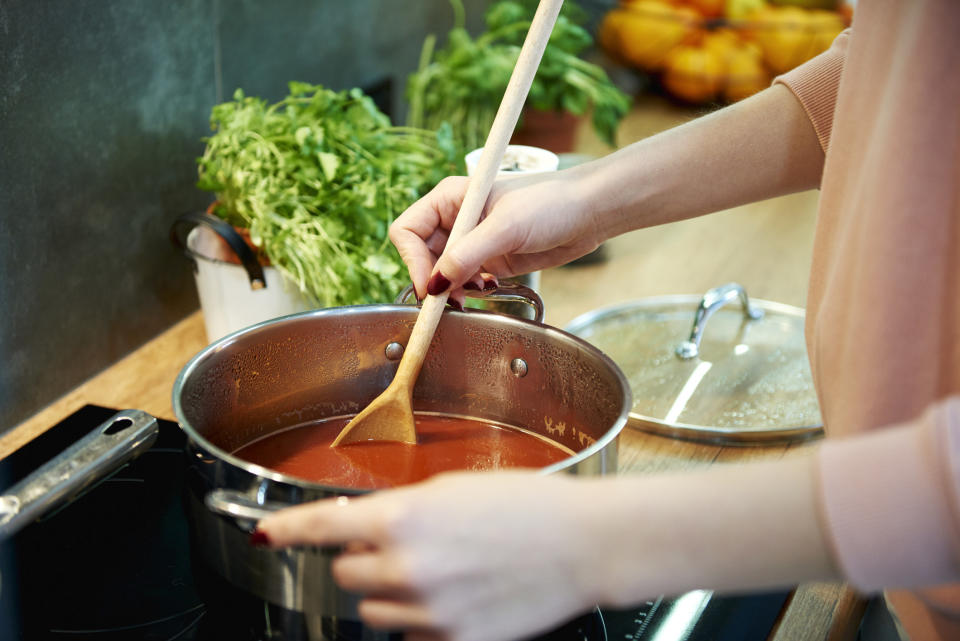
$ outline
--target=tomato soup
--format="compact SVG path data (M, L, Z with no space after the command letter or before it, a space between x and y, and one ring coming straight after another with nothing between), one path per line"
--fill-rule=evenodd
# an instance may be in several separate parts
M354 489L379 489L417 482L444 471L463 470L493 470L511 468L542 468L573 455L572 451L544 437L522 430L470 419L418 414L416 418L417 444L383 441L365 441L331 447L331 443L351 418L347 417L310 423L271 434L245 446L232 453L241 459L291 476L321 484Z

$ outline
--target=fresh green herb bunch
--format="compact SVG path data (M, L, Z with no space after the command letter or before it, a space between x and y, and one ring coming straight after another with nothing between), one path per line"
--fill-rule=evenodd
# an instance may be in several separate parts
M291 82L289 95L275 105L237 90L233 101L214 106L210 119L215 133L205 140L207 149L199 160L199 188L217 193L217 214L234 225L249 229L251 240L287 278L318 305L329 306L390 301L408 280L402 262L386 236L392 219L448 174L458 171L458 155L449 126L433 131L395 126L360 89L336 92L311 84Z
M464 9L461 0L450 0L454 10L454 24L444 48L436 50L436 37L432 34L427 37L422 48L418 70L408 78L407 95L410 103L409 124L415 127L437 128L442 122L450 122L458 142L467 150L483 146L533 16L537 3L507 0L494 3L485 14L487 29L474 40L465 29ZM580 116L592 109L592 125L603 140L613 147L617 127L629 108L630 98L614 86L602 68L578 57L594 40L582 25L583 11L568 0L559 16L528 95L527 104L543 111L567 111Z

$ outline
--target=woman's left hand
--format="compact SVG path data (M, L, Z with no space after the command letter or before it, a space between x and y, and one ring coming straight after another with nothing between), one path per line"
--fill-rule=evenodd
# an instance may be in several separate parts
M358 609L364 622L373 627L407 631L406 640L508 641L546 630L595 605L595 555L602 554L584 528L590 520L582 513L591 503L586 485L561 476L544 476L530 472L448 473L421 484L355 498L321 501L282 510L260 522L256 538L276 548L300 544L345 545L346 551L331 565L334 578L343 589L364 595Z

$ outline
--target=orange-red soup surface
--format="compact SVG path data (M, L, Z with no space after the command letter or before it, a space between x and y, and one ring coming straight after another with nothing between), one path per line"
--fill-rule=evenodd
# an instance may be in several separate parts
M569 457L573 452L543 437L521 430L468 419L433 415L416 415L417 445L384 441L368 441L330 447L333 440L349 421L349 417L314 422L275 433L243 446L233 454L244 460L291 476L321 484L353 489L379 489L417 482L444 471L463 470L492 470L510 468L541 468Z

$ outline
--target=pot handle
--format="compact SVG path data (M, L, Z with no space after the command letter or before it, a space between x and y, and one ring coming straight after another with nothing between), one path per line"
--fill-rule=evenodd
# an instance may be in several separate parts
M196 259L198 255L189 248L186 241L190 231L197 226L205 226L221 237L230 247L240 261L247 274L252 290L262 289L267 286L262 267L256 255L231 225L223 220L209 213L203 212L191 212L178 217L171 226L170 233L171 242L185 255L193 261L196 270Z
M467 297L502 302L521 303L532 307L534 311L533 322L542 323L545 313L543 300L535 290L519 283L509 280L503 280L496 289L488 291L465 290ZM414 287L412 282L398 294L394 301L398 304L407 304L415 295Z
M276 511L293 505L270 501L261 502L240 491L228 489L218 488L207 493L204 498L204 504L209 510L218 515L232 519L243 529L249 532L253 531L258 521Z
M119 412L12 487L0 497L0 541L10 537L48 511L66 503L94 485L152 446L158 434L158 424L155 418L139 410L125 410Z
M676 347L675 353L680 359L688 360L698 356L701 341L706 324L710 317L719 309L736 298L740 299L745 318L749 320L758 320L764 316L763 310L751 305L745 289L737 283L727 283L727 284L711 289L704 294L695 313L693 324L689 338Z
M204 498L204 504L212 513L234 521L239 528L249 534L255 530L258 521L278 510L296 505L270 501L261 502L238 490L219 488L209 491ZM343 546L313 546L320 553L330 555L337 555L343 551ZM345 500L347 497L341 497L337 500Z

